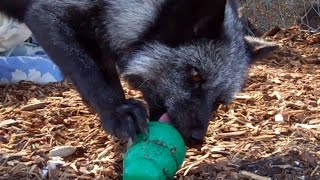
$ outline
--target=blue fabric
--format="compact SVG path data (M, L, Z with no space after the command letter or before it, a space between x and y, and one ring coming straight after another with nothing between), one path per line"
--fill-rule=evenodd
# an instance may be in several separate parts
M47 55L45 51L40 47L33 36L27 41L22 43L13 49L0 55L0 84L15 84L23 80L26 81L30 81L39 84L44 84L54 82L61 82L64 78L60 70L51 60Z
M60 70L50 59L47 55L33 55L29 56L17 56L3 57L5 56L0 57L0 84L5 84L10 83L12 84L17 83L22 80L31 81L35 83L42 84L53 82L61 82L64 78Z

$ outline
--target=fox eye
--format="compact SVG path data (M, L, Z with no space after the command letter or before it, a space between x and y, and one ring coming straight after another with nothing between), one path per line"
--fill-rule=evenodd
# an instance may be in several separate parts
M202 78L200 74L196 68L192 68L191 72L192 78L193 81L198 82L202 81Z

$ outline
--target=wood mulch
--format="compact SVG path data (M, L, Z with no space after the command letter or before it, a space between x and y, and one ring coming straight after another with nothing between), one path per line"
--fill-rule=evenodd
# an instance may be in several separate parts
M320 179L320 33L311 35L300 31L296 28L291 28L286 30L282 30L272 37L268 37L281 45L281 49L276 52L268 58L255 63L250 70L249 77L244 89L237 96L232 104L220 107L210 124L205 143L200 149L188 149L187 156L183 165L176 175L176 179L254 179L258 180L277 179ZM122 165L122 159L126 149L127 143L113 139L101 129L97 116L84 105L78 94L69 83L59 83L44 85L38 85L28 82L23 82L17 85L0 86L0 179L66 179L121 179ZM125 88L127 96L141 98L140 93ZM52 155L57 154L62 157L58 158Z

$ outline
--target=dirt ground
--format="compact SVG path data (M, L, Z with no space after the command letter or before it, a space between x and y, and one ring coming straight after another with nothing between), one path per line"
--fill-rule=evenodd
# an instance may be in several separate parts
M268 58L255 63L250 70L249 77L244 88L231 105L221 107L212 119L206 138L206 143L200 149L188 149L186 159L181 168L176 175L176 179L255 179L259 180L274 179L320 179L320 33L311 35L293 28L286 30L282 30L271 38L281 45L281 49ZM18 85L0 86L0 179L48 179L49 173L51 179L121 179L122 165L122 159L127 146L126 142L115 140L102 131L96 114L92 113L82 102L77 92L67 83L41 86L27 82L23 82ZM132 90L125 89L128 96L141 97L138 93ZM52 152L62 156L66 153L71 155L61 159L51 157ZM61 147L56 151L50 151L56 147Z

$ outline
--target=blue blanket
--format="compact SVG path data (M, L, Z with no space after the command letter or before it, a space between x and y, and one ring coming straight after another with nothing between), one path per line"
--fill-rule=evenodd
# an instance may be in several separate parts
M15 84L23 80L33 82L37 84L45 84L55 82L61 82L64 78L60 70L51 60L47 55L45 51L41 48L34 37L32 36L29 40L20 44L14 48L6 52L0 54L0 84Z
M47 55L33 55L31 56L17 56L3 57L5 56L0 57L0 84L15 84L22 80L31 81L38 84L44 84L54 82L61 82L64 78L60 70L50 59Z

